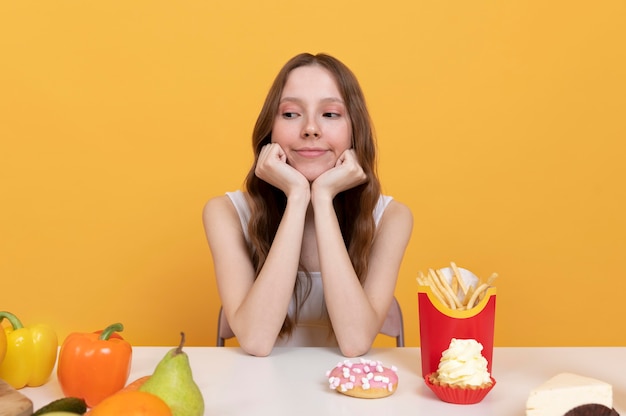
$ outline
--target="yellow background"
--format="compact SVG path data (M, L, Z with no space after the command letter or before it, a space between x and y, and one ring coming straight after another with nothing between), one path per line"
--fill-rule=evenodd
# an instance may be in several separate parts
M356 72L367 97L379 139L380 173L385 192L407 204L414 213L415 227L395 292L404 310L408 346L419 346L415 276L419 271L447 266L451 260L483 277L497 271L496 346L573 345L625 345L624 310L626 235L626 166L626 4L623 0L577 1L566 0L458 1L426 0L378 1L150 1L20 1L0 0L0 309L14 312L26 323L46 322L57 329L61 340L71 331L93 331L119 320L127 326L124 335L136 345L175 345L183 329L190 345L214 345L218 302L209 250L202 229L201 210L207 198L240 188L251 161L250 133L272 79L286 60L301 51L333 53Z

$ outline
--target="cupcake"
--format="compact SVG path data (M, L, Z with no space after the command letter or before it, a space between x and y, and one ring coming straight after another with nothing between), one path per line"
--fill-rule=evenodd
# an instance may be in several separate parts
M438 367L437 371L425 376L425 381L428 387L444 402L459 404L473 404L481 401L495 385L495 381L487 370L487 361L481 353L483 346L474 339L459 339L453 338L450 343L449 348L443 352Z

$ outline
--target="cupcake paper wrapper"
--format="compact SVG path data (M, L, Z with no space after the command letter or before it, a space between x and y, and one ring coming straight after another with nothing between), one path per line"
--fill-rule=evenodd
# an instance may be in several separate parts
M473 389L471 388L465 388L445 386L438 385L431 383L430 374L424 377L425 383L435 394L442 401L455 404L475 404L481 402L488 393L489 393L496 383L495 379L491 377L492 384L486 387Z

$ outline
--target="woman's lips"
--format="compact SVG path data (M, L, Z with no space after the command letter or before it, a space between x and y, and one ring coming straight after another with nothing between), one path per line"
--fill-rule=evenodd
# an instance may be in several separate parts
M307 158L315 158L324 155L327 151L324 149L310 148L312 149L306 148L308 149L300 149L296 151L297 154L302 157Z

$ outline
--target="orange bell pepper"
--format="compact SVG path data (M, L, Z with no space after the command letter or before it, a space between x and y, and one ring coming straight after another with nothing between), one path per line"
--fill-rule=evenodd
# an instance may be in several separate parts
M67 336L60 350L57 368L57 374L59 383L65 396L83 398L89 407L93 407L105 399L123 388L128 380L132 356L132 346L115 332L123 331L123 325L117 322L103 330L92 333L73 333Z

